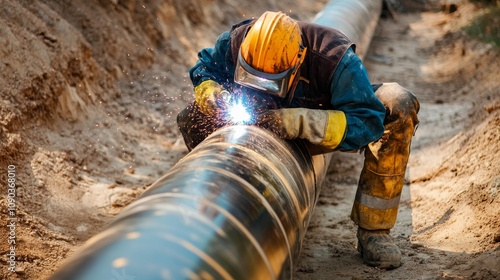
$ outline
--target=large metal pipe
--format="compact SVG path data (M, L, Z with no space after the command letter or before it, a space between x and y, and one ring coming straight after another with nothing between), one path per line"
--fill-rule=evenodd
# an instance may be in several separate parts
M313 172L324 171L325 161L316 161L316 171L305 147L297 143L286 142L267 131L256 127L240 126L230 126L217 131L176 164L167 174L156 182L137 200L127 207L105 231L89 240L83 251L55 275L53 279L104 279L122 271L136 279L186 279L199 277L209 279L266 279L289 278L292 273L293 262L298 254L313 207L318 195L317 182L324 174L318 176Z
M311 156L302 141L283 141L268 131L252 126L229 126L215 132L182 159L164 176L157 181L139 198L125 209L104 231L90 239L81 250L77 253L53 275L50 279L128 279L196 279L284 279L292 277L293 268L300 252L301 245L322 185L332 154ZM359 38L368 35L350 34L348 32L364 32L362 27L371 24L365 21L374 17L355 17L358 22L340 21L327 25L348 31L346 35ZM324 9L335 10L333 2L358 4L363 2L366 7L373 7L373 0L361 1L333 1ZM376 14L380 14L380 10L372 10ZM340 14L349 13L348 9ZM359 26L351 30L352 25Z

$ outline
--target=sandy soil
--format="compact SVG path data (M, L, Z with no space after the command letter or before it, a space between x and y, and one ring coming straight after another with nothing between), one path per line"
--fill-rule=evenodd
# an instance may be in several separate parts
M45 279L91 236L97 232L187 152L175 124L176 113L192 100L191 86L186 72L195 61L197 50L211 44L219 33L241 19L258 15L268 9L281 9L302 20L310 20L326 1L254 1L242 4L234 0L132 1L73 0L61 4L48 0L28 1L4 0L0 8L0 86L0 182L6 187L9 176L15 175L16 183L15 201L8 201L8 187L2 188L0 203L0 245L1 279ZM391 271L380 270L363 265L355 248L355 227L348 217L362 163L362 155L337 153L333 160L298 263L295 279L500 279L500 167L500 93L500 54L491 46L468 38L460 30L479 10L468 3L452 14L443 14L434 5L426 12L411 4L424 1L399 1L408 5L400 7L396 21L382 19L365 62L373 82L398 82L414 92L421 101L420 127L415 136L398 221L393 233L404 254L402 267ZM9 272L8 256L12 231L15 242L16 265L14 273ZM9 226L15 217L15 232Z

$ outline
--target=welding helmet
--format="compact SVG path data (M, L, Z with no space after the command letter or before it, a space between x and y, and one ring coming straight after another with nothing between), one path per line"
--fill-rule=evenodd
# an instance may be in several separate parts
M306 49L302 46L302 42L300 28L296 21L281 12L266 12L258 18L248 32L241 45L238 56L235 73L235 82L241 85L256 89L281 98L285 98L290 89L293 87L299 69L305 57Z

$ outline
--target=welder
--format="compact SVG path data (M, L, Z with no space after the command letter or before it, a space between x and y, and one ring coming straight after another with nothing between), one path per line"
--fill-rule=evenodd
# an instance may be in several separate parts
M401 266L401 252L390 235L390 231L395 225L410 149L411 140L418 123L419 104L416 97L409 91L396 83L372 84L363 63L355 53L356 46L339 30L311 23L298 21L281 12L267 12L262 14L259 18L246 20L237 24L217 38L214 47L202 49L198 55L198 62L188 71L194 87L195 101L178 114L177 122L188 149L192 149L218 128L233 123L227 118L228 106L236 100L252 108L254 119L246 123L274 131L281 138L307 142L314 153L364 151L365 158L350 218L357 224L358 251L367 265L388 269Z

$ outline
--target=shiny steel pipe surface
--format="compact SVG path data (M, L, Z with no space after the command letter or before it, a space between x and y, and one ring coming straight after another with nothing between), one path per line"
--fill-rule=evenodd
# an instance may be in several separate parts
M182 159L140 197L125 209L106 229L92 238L58 270L49 279L265 279L286 279L292 277L293 268L298 257L303 239L322 186L332 154L311 156L302 141L283 141L268 131L252 126L229 126L215 132ZM351 1L334 0L330 2L313 22L340 29L358 45L357 53L364 53L369 43L361 39L370 37L380 13L373 0Z
M270 132L253 126L232 126L218 130L177 163L167 174L152 185L143 195L130 205L100 234L89 240L84 249L51 279L106 279L123 273L136 279L189 279L197 277L208 279L289 279L319 193L319 183L324 175L326 163L324 156L315 156L313 161L306 148L298 142L288 142L280 139Z

